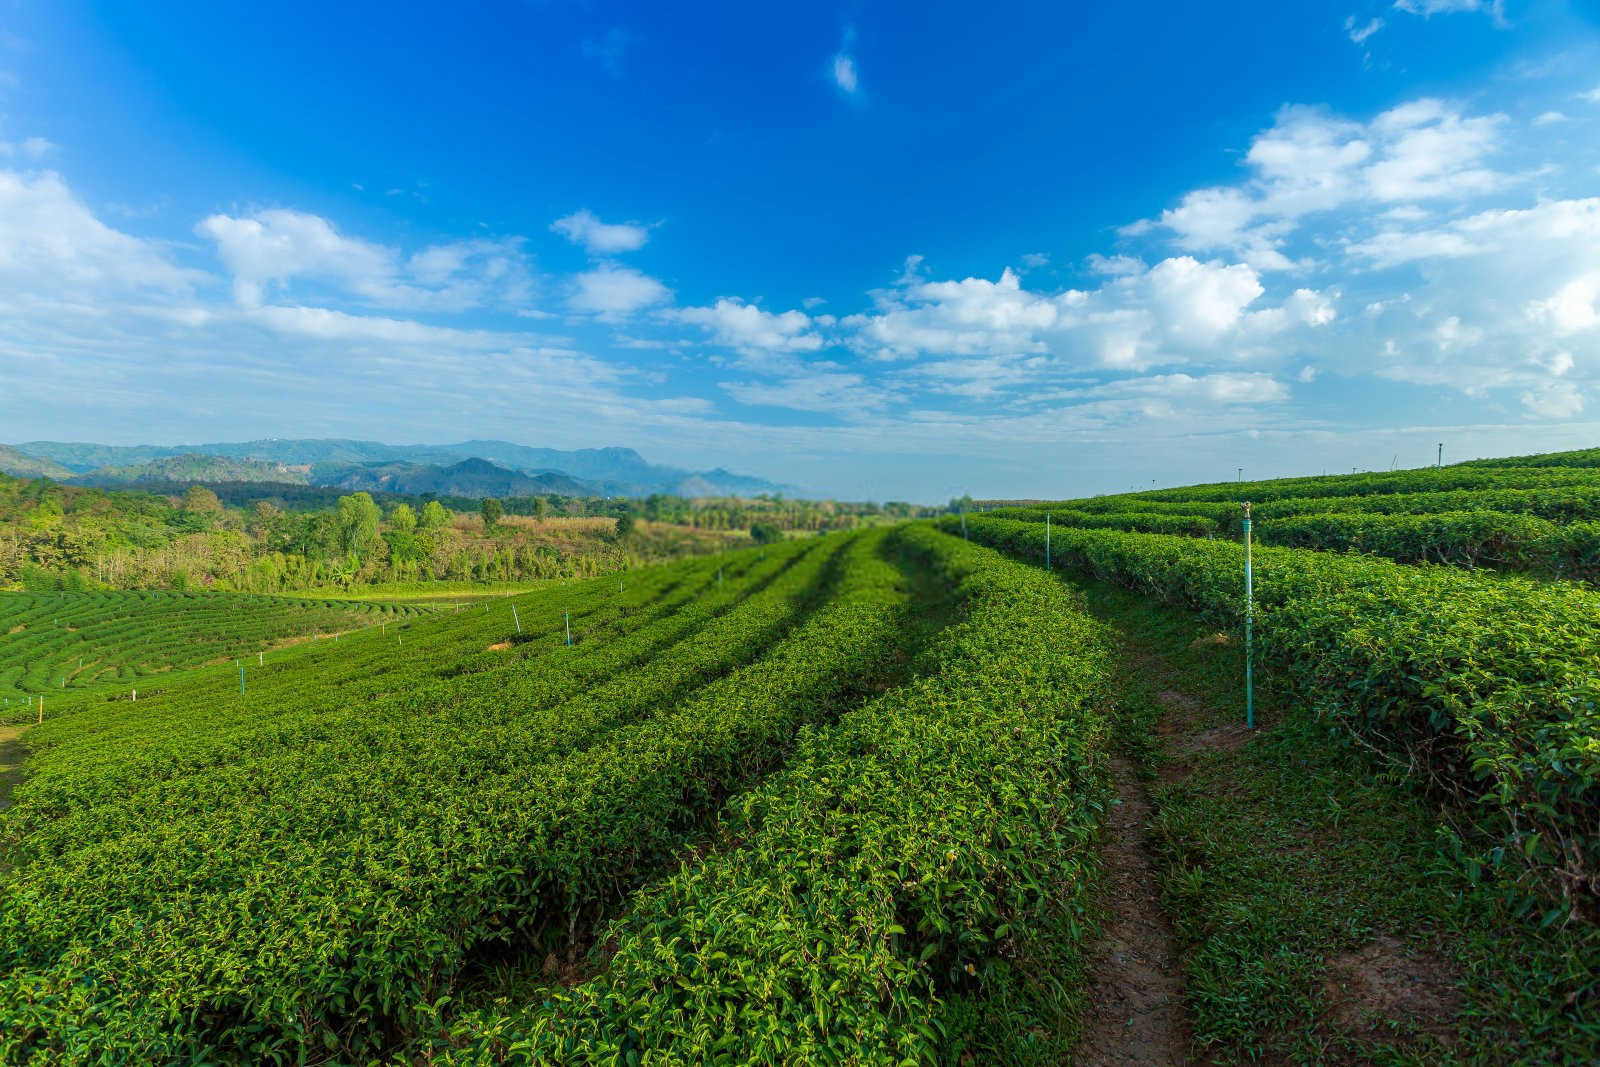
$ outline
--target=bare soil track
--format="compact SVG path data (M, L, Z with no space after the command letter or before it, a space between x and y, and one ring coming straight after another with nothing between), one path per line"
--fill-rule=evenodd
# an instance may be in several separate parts
M1184 1003L1182 971L1172 929L1160 903L1159 883L1144 841L1151 805L1131 762L1119 757L1113 761L1113 779L1119 797L1107 821L1108 834L1102 853L1106 868L1105 903L1108 914L1093 950L1089 978L1094 1008L1073 1058L1082 1067L1185 1063L1189 1061L1189 1030Z

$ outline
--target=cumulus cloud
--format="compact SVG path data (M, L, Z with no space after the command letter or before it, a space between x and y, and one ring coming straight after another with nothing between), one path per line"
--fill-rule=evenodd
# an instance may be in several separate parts
M815 331L813 319L803 312L796 310L774 313L735 298L720 298L711 306L673 309L663 313L665 320L698 326L708 332L715 343L746 353L815 352L823 347L823 338Z
M217 214L200 221L195 233L211 240L232 277L235 299L242 306L255 306L292 290L297 283L317 283L375 306L424 310L458 310L490 303L515 303L526 299L531 282L518 240L473 240L423 249L407 259L396 249L342 233L331 221L316 215L288 209L272 209L241 217Z
M1201 263L1191 257L1184 256L1164 260L1149 271L1145 280L1157 318L1175 338L1209 344L1237 324L1244 309L1264 292L1255 271L1245 264L1222 265Z
M127 234L103 224L54 171L34 174L0 171L0 273L11 291L156 291L182 294L206 279L202 272L181 266L164 245Z
M1042 292L1023 287L1019 274L1006 268L998 279L929 280L917 275L902 279L899 286L876 294L877 310L841 319L855 351L875 360L892 361L922 358L1004 357L1019 365L1032 355L1052 357L1035 369L1057 364L1081 367L1135 368L1224 357L1221 348L1229 338L1248 340L1292 329L1321 327L1336 317L1330 296L1305 287L1295 291L1278 304L1259 304L1266 290L1258 273L1248 265L1180 256L1166 258L1149 267L1129 256L1101 263L1108 280L1098 288Z
M1600 324L1600 269L1572 279L1547 299L1533 301L1527 306L1530 317L1549 326L1557 334L1566 335L1595 330Z
M639 250L647 243L650 228L636 223L605 223L586 208L558 219L550 225L551 230L582 246L593 255L608 255Z
M634 269L616 264L604 263L594 269L576 275L568 299L568 306L575 311L614 318L625 316L649 307L669 302L672 297L671 290L654 278Z
M1307 218L1374 201L1399 208L1414 207L1418 202L1464 198L1499 190L1511 182L1511 176L1491 168L1488 160L1502 148L1505 115L1467 115L1444 101L1426 98L1397 106L1364 123L1337 116L1321 108L1283 107L1273 126L1255 137L1243 161L1250 175L1238 185L1194 189L1156 219L1141 220L1123 229L1125 237L1167 231L1181 249L1199 252L1230 251L1258 270L1286 270L1308 265L1284 252L1287 240Z

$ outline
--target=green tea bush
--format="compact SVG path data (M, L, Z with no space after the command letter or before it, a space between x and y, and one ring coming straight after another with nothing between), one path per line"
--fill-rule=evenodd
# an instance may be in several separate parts
M921 526L899 536L956 595L956 619L918 659L917 679L806 733L785 770L727 806L709 855L685 857L677 873L637 894L626 912L601 938L608 967L603 976L523 1009L478 1012L458 1021L445 1058L454 1063L814 1063L1059 1062L1074 1041L1073 1012L1083 1003L1083 951L1097 870L1095 839L1106 796L1104 709L1110 685L1106 636L1050 577Z
M1412 567L1375 559L1263 546L1255 554L1256 635L1261 652L1308 704L1432 788L1458 799L1490 842L1487 863L1524 866L1533 892L1557 898L1566 913L1593 921L1600 915L1600 595L1578 587L1439 567ZM1065 530L1051 536L1055 565L1117 583L1200 613L1222 627L1239 627L1243 616L1243 547L1235 543L1094 530ZM1026 559L1042 560L1044 532L1040 525L980 517L968 518L969 537Z

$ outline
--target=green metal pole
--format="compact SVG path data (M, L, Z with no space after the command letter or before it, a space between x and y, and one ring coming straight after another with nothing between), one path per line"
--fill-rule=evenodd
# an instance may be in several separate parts
M1251 505L1245 501L1243 526L1245 549L1245 584L1246 606L1245 628L1246 650L1246 724L1249 729L1254 729L1253 712L1253 589Z
M1046 569L1049 570L1051 566L1051 545L1050 536L1051 530L1050 519L1050 515L1047 511L1046 520Z

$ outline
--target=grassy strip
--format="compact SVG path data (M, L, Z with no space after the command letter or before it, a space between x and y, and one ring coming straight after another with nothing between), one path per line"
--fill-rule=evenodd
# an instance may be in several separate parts
M1094 842L1105 791L1103 702L1108 681L1103 631L1075 610L1073 599L1043 575L919 526L899 535L954 594L958 620L922 655L917 679L805 736L786 770L727 807L713 852L642 892L609 933L609 969L602 977L526 1009L480 1012L457 1022L453 1062L670 1063L766 1063L1057 1062L1073 1042L1096 867Z
M1600 1022L1593 1001L1597 944L1581 927L1542 926L1491 878L1472 881L1430 807L1407 784L1395 782L1288 693L1267 693L1260 706L1264 727L1243 747L1198 744L1191 755L1180 731L1176 749L1134 745L1146 769L1166 780L1155 788L1153 833L1164 861L1163 891L1186 953L1188 992L1199 1050L1218 1061L1414 1063L1591 1062L1600 1056ZM1187 694L1196 709L1188 731L1224 729L1240 720L1242 648L1182 611L1114 586L1088 581L1081 585L1092 613L1124 634L1130 655L1119 691L1122 727L1133 737L1150 738L1163 691ZM1338 992L1340 961L1352 960L1376 991L1363 1006Z

